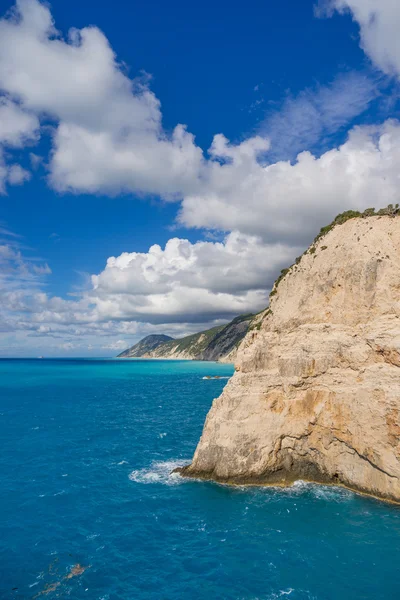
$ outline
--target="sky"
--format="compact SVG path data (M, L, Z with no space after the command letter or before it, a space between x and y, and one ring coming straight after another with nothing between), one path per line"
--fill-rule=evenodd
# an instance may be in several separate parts
M400 201L400 37L400 4L395 0L250 0L246 3L223 0L188 3L181 0L136 2L87 0L45 3L34 0L2 1L0 9L0 357L113 356L149 333L163 333L178 337L228 321L236 315L264 309L275 277L302 253L322 227L344 210L386 206Z

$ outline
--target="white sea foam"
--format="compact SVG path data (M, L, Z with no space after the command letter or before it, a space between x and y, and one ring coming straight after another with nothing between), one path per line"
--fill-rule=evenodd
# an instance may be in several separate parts
M291 487L279 487L275 488L279 493L283 493L290 496L298 496L307 491L311 493L315 498L337 502L342 502L351 500L355 494L350 490L339 486L329 485L325 485L299 480L293 483Z
M205 376L201 378L204 380L215 380L228 379L232 378L229 376Z
M253 598L252 600L276 600L285 596L290 596L295 590L291 588L287 589L289 590L280 590L262 598L258 597ZM239 600L246 600L243 598Z
M129 479L134 482L147 484L158 483L169 485L176 485L185 481L178 473L173 473L174 469L181 467L190 462L190 460L172 460L170 461L153 461L149 468L145 468L132 471L129 476Z
M121 465L128 464L128 461L124 460L121 461L116 464Z
M291 485L286 487L270 485L236 485L235 489L245 493L251 491L266 493L265 501L276 501L283 495L293 498L301 496L308 491L314 498L338 503L347 502L354 498L355 493L348 489L340 486L317 484L317 483L298 480ZM231 487L229 484L221 483L216 484L225 487ZM294 510L298 510L294 502ZM286 509L289 513L289 509Z
M288 496L295 497L299 496L308 491L317 499L327 500L331 502L346 502L351 500L354 496L353 492L343 487L328 485L324 485L298 480L291 487L259 486L235 486L235 489L245 492L256 489L259 491L263 490L267 493L274 492L274 497L284 494ZM147 468L133 470L129 475L129 479L134 482L147 484L160 483L167 485L175 485L189 481L178 473L172 473L176 468L184 466L190 463L190 459L185 460L155 461ZM228 484L216 484L225 487Z

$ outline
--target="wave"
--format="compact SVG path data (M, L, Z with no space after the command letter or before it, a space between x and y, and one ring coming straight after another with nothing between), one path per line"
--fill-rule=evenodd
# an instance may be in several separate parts
M298 498L306 494L310 495L315 499L339 503L348 502L354 498L356 493L342 486L315 483L301 480L297 480L292 485L284 486L265 484L254 484L234 485L234 490L239 490L244 493L263 494L265 501L278 501L283 497ZM230 484L214 482L217 485L232 488ZM291 510L285 509L289 512Z
M351 500L354 496L354 492L343 487L332 485L326 485L299 480L294 483L291 489L294 493L299 492L309 491L315 498L320 499L339 502Z
M186 460L155 461L151 463L150 467L136 470L133 470L129 475L130 480L136 483L150 484L157 483L168 485L176 485L184 482L186 480L180 476L179 473L173 473L174 469L181 467L189 463L190 459Z
M345 502L351 500L356 495L352 491L340 486L331 485L327 485L300 480L296 480L292 485L287 487L273 486L261 486L257 489L267 491L272 489L278 496L283 495L291 497L297 497L307 493L311 494L315 499L337 502Z
M201 378L204 380L216 380L229 379L232 377L230 376L205 376Z
M239 485L241 486L234 486L244 492L264 492L268 494L273 493L271 499L278 499L283 495L293 497L298 497L306 493L310 493L316 499L334 502L346 502L351 500L354 496L354 492L343 487L330 485L323 485L316 483L299 480L293 483L291 487ZM140 469L134 470L129 474L129 479L136 483L149 484L160 483L166 485L176 485L189 481L178 474L173 472L176 468L184 466L190 463L190 459L185 460L181 460L157 461L153 461L149 467ZM227 484L214 482L216 485L227 486Z
M276 600L279 598L286 597L284 596L289 596L295 591L292 587L287 590L279 590L278 592L274 592L263 599L259 597L256 597L252 600ZM243 599L239 599L241 600L245 600L244 597Z

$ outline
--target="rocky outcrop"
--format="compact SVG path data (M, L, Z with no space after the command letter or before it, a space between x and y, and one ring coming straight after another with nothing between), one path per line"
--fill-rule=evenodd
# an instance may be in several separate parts
M282 279L272 293L270 307L260 318L258 326L248 333L240 347L236 364L236 372L210 410L192 464L182 470L183 475L233 483L288 484L298 479L338 484L388 500L400 501L400 217L375 216L368 218L354 218L331 230L314 244Z
M253 322L259 316L249 315L238 316L229 323L179 339L174 339L167 336L148 336L136 345L120 354L118 358L136 357L151 358L176 359L202 360L211 361L233 362L236 357L237 349Z
M119 354L116 358L133 358L142 357L156 349L156 348L161 345L174 339L169 336L161 334L152 334L144 338L136 344Z

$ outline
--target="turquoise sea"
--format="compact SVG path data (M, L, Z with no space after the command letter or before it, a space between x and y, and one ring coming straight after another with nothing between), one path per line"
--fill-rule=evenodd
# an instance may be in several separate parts
M400 508L356 495L343 489L300 484L287 491L264 488L233 488L204 482L186 481L171 473L174 467L190 461L212 400L220 394L226 379L204 380L205 375L231 376L233 369L230 365L177 361L55 360L0 360L0 599L58 598L96 600L276 600L398 600L400 596Z

